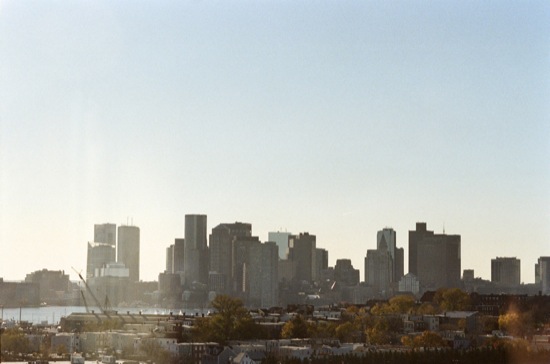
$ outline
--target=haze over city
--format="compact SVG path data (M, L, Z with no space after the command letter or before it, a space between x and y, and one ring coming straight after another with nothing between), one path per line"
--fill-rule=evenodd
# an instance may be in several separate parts
M376 247L376 232L387 226L397 231L397 245L408 251L407 233L421 220L437 232L461 235L462 269L475 269L475 275L490 279L490 259L500 256L521 258L523 282L533 282L536 258L550 254L550 42L550 5L546 2L342 2L322 4L315 2L134 2L76 2L0 1L0 278L17 281L36 269L62 269L76 279L73 269L86 270L86 243L93 240L94 223L132 224L140 227L141 280L154 280L165 267L165 249L184 233L184 214L207 214L209 231L219 223L239 221L252 223L252 233L265 242L268 231L308 232L317 236L317 246L328 250L330 266L339 258L350 258L362 277L365 252Z

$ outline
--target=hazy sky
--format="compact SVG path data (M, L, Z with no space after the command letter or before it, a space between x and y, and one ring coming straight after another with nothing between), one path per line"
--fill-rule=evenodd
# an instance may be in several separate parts
M474 274L490 280L490 260L498 256L516 256L522 261L521 281L533 283L536 258L550 254L550 3L546 1L168 1L0 1L0 276L7 280L23 279L27 273L44 268L65 271L77 279L70 266L86 271L86 242L93 240L93 223L131 223L141 228L141 278L154 281L165 267L165 248L184 235L184 214L208 214L208 231L221 222L251 222L254 234L265 242L268 231L308 232L317 236L317 246L329 249L329 265L339 258L350 258L363 277L365 251L376 248L376 231L388 226L397 230L398 245L405 248L405 272L408 265L408 233L418 221L426 221L430 230L462 235L462 268L476 269Z

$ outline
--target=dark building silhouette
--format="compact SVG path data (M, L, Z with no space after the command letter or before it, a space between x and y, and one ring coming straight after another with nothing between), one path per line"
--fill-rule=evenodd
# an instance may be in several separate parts
M234 239L232 245L232 275L231 285L233 292L245 300L246 298L247 287L246 270L250 263L250 250L253 245L259 245L260 243L259 238L254 236L239 236Z
M248 254L248 262L245 266L245 286L247 290L247 302L249 306L256 307L262 307L267 308L277 306L279 302L278 297L278 270L279 250L276 242L267 242L262 244L253 244L249 247Z
M207 232L207 215L185 215L185 230L184 253L184 284L188 286L195 282L199 282L204 284L208 283L208 268L209 263L208 259Z
M377 249L373 250L367 250L367 255L365 259L365 281L369 287L373 287L376 292L385 296L398 289L398 282L403 277L404 267L404 249L396 247L396 232L391 228L385 228L377 232Z
M173 258L172 256L173 264L173 268L172 273L178 273L183 274L184 270L185 245L185 239L181 238L176 238L173 247Z
M358 269L354 269L350 259L338 259L334 268L334 278L337 284L344 286L355 286L359 284L360 278L360 273Z
M317 277L318 272L315 271L317 267L316 262L317 255L316 252L316 236L305 232L298 235L291 235L289 238L289 260L296 262L296 274L294 279L301 281L313 282Z
M491 282L511 286L515 286L521 284L520 267L520 260L514 257L498 257L491 260Z
M232 267L233 263L232 256L232 246L234 241L240 237L251 237L251 224L238 222L234 223L224 223L213 228L209 238L209 256L210 276L209 281L218 288L216 289L210 289L219 292L220 287L225 287L222 292L229 293L229 290L232 285L229 282L232 276Z
M409 231L409 271L417 276L422 291L429 290L435 290L439 288L460 287L461 261L461 235L434 234L433 231L428 231L426 227L426 223L416 223L416 231Z

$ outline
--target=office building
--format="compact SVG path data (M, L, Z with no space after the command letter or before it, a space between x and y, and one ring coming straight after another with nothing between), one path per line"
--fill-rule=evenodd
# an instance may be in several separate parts
M209 246L210 272L216 272L215 281L209 280L216 283L217 288L222 286L228 289L231 287L230 282L232 275L232 245L235 240L240 237L251 237L251 224L238 222L233 223L224 223L213 228L209 238ZM224 280L223 284L218 283L220 280ZM214 291L213 287L209 288ZM215 289L218 292L222 292ZM230 293L228 291L224 293Z
M172 273L179 273L183 277L184 270L184 266L185 260L184 262L185 252L185 239L181 238L176 238L174 243L173 254L173 264L172 262L173 269ZM183 284L183 278L182 281Z
M108 244L112 246L116 246L116 224L108 223L102 224L94 224L94 242Z
M288 259L289 247L289 238L292 234L288 232L268 232L268 241L275 242L278 248L279 259Z
M377 232L377 249L373 249L367 250L367 255L365 258L365 281L367 285L374 288L374 291L382 296L386 296L397 289L399 280L403 277L404 265L404 252L403 248L397 248L396 243L396 232L391 228L385 228Z
M123 225L118 227L117 262L124 264L129 271L129 278L130 282L139 282L140 274L140 229L136 226L127 226Z
M544 295L550 295L550 255L545 257L539 257L536 271L537 270L538 279L540 286L541 293Z
M358 269L354 269L350 259L338 259L334 268L334 278L337 283L341 286L355 286L359 284L360 278L360 273Z
M25 282L38 284L39 290L40 302L46 302L49 304L54 304L58 302L66 303L62 301L62 300L69 291L70 284L69 279L69 275L64 273L64 271L55 271L43 269L42 270L36 271L26 275Z
M378 295L386 296L390 293L392 278L392 261L390 253L385 249L385 245L383 243L380 248L367 250L367 254L365 258L365 281L368 286L373 287L374 291Z
M460 235L435 234L431 231L427 230L426 223L417 223L415 231L409 231L409 271L417 277L420 283L421 290L436 290L439 288L447 288L460 287L461 269L461 239Z
M316 251L316 236L305 232L298 235L291 235L289 238L289 260L296 262L296 274L294 279L300 281L304 281L312 283L317 277L317 269L316 260L317 256Z
M86 279L91 278L99 274L99 269L100 269L110 263L115 263L116 259L116 251L115 246L107 243L88 242L87 249L87 264Z
M381 249L382 245L384 245L390 256L391 264L391 282L398 282L404 274L404 252L403 248L397 248L396 243L396 233L394 229L390 228L385 228L377 232L377 249Z
M247 289L247 301L249 306L254 307L269 308L278 305L278 272L279 250L276 242L267 242L262 244L251 244L249 250L248 264L245 264L245 278L247 282L244 287Z
M520 268L520 260L514 257L498 257L491 260L491 282L509 286L516 286L521 283Z
M167 248L166 249L166 256L165 269L165 273L170 274L174 273L174 243Z
M208 284L208 270L209 268L207 238L207 215L185 215L185 222L184 255L184 283L187 287L195 282L199 282L204 284Z
M254 236L239 236L234 239L232 245L232 265L231 280L229 284L234 293L243 299L246 299L247 285L247 267L250 262L250 250L253 245L259 245L260 243L259 238Z

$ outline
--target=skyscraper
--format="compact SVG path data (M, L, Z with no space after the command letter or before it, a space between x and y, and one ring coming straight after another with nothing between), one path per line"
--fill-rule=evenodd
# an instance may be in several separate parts
M109 245L116 246L116 224L108 223L102 224L94 224L94 242L109 244Z
M396 243L396 233L394 229L390 228L385 228L377 232L377 248L379 251L384 243L391 259L391 282L398 282L404 274L404 252L403 248L397 248Z
M92 242L88 242L87 247L87 265L86 278L93 278L100 269L110 263L115 263L116 259L116 251L115 246L105 243Z
M461 239L460 235L433 234L433 231L426 230L426 223L416 223L416 231L409 231L409 271L417 276L422 290L434 290L441 288L460 287L461 262Z
M181 238L175 238L175 241L173 245L173 268L172 273L178 273L183 276L184 270L184 266L185 260L184 262L185 252L185 239Z
M540 257L536 266L538 278L538 282L540 285L541 294L545 295L550 295L550 256L545 257Z
M375 292L384 296L388 295L390 291L392 279L392 261L390 253L386 250L385 241L378 249L369 249L365 258L365 281L368 286L373 287Z
M217 286L223 286L228 294L231 286L230 282L232 275L232 247L233 241L239 237L251 237L251 224L238 222L234 223L227 223L221 224L213 228L209 238L210 272L215 272L222 275L216 277ZM220 285L219 280L223 281Z
M245 276L246 282L245 286L248 290L247 295L247 299L248 305L255 307L269 308L278 305L278 267L279 253L278 246L273 242L267 242L263 244L251 244L248 251L249 253L248 262L245 266Z
M288 259L289 247L289 238L291 235L291 233L285 232L268 232L268 241L275 242L278 248L279 259Z
M521 283L520 268L520 260L514 257L498 257L491 260L491 282L511 286L519 285Z
M207 229L207 215L185 215L185 222L184 257L184 285L190 285L194 282L198 282L206 284L208 281L208 262Z
M166 258L165 269L165 273L174 273L174 243L167 248L166 249Z
M403 277L404 265L404 257L403 248L396 248L396 232L391 228L385 228L377 232L377 250L367 250L367 255L365 258L365 282L370 286L374 288L377 293L385 296L398 289L398 282Z
M122 263L128 268L130 282L139 282L140 264L140 231L139 227L133 226L123 226L118 226L118 241L117 262Z
M316 251L316 236L305 232L298 235L291 235L289 238L289 259L296 262L296 274L295 279L299 281L306 281L312 283L316 278L316 267L317 269L316 260L317 256Z
M234 293L240 296L241 298L246 299L247 285L247 268L250 263L250 252L251 246L260 244L259 238L254 236L237 236L232 243L232 270L230 286Z

